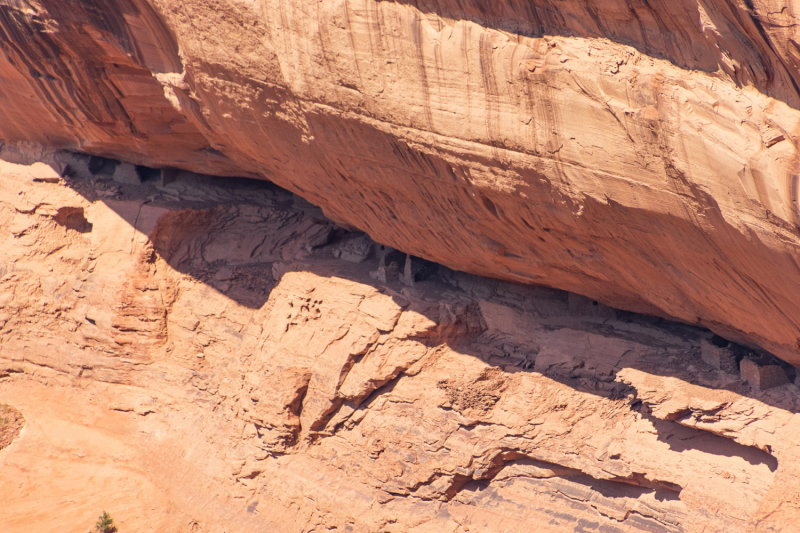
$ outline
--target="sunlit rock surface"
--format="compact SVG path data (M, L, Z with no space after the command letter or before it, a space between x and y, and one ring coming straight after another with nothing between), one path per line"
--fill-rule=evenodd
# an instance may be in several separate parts
M167 185L142 168L143 184L118 183L114 164L68 154L49 154L33 166L0 162L0 403L12 404L25 418L21 434L0 452L0 531L14 533L32 529L84 533L106 509L122 531L227 532L498 532L502 531L713 532L791 531L800 519L800 389L788 383L760 391L718 362L731 350L755 361L756 355L712 336L709 330L618 310L574 294L462 274L412 257L406 277L405 255L343 230L302 199L267 183L177 173ZM790 379L794 369L771 360Z
M727 338L767 350L800 365L797 181L798 85L800 81L797 2L748 0L567 1L325 1L312 3L284 0L5 0L0 3L0 139L31 141L157 166L173 166L217 175L265 177L322 207L328 217L349 228L359 228L378 241L462 271L523 283L536 283L580 293L615 307L701 324Z

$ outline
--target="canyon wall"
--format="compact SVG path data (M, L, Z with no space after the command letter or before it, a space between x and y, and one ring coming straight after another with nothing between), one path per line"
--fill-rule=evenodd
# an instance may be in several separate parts
M706 329L613 309L572 293L474 276L412 259L413 286L405 274L403 255L335 225L304 200L263 181L218 179L181 172L169 183L119 184L103 173L91 176L89 157L60 153L29 165L7 163L17 154L0 149L0 353L0 532L20 533L32 530L85 533L105 509L123 532L230 533L247 532L462 533L518 531L632 533L790 532L800 521L800 388L788 382L762 390L702 355L718 340ZM67 163L72 175L58 176Z
M798 4L787 0L539 1L329 0L313 3L279 0L0 0L0 139L29 141L160 167L176 167L219 175L266 178L322 207L326 215L344 227L361 229L380 242L461 271L577 292L609 305L701 324L728 338L769 351L794 364L800 364L800 298L797 135L800 124Z

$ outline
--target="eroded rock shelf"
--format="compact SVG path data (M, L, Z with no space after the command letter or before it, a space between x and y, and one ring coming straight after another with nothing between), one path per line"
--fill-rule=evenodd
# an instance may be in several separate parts
M109 509L123 531L358 531L413 532L522 531L536 524L537 531L678 532L784 531L798 519L800 390L791 383L759 390L723 364L731 348L705 329L614 309L576 294L478 277L412 258L407 272L404 255L336 225L303 199L265 182L173 173L166 185L155 172L141 184L114 182L114 163L68 153L47 154L32 166L5 162L0 169L0 223L9 230L1 242L0 398L21 410L27 421L22 435L0 454L1 530L20 531L33 522L45 529L83 532L102 509ZM7 146L0 155L20 161L20 152Z
M106 509L122 533L347 532L416 533L535 532L790 532L800 523L800 239L800 3L792 0L319 0L0 0L0 531L86 531Z
M0 4L0 140L35 142L158 167L170 166L218 175L264 177L322 207L329 219L366 232L377 241L461 271L523 283L534 283L579 293L615 307L699 324L737 342L765 349L794 364L800 364L800 274L798 270L797 145L800 66L797 3L780 0L664 0L637 2L584 0L555 4L542 1L323 1L312 6L285 0L39 0Z

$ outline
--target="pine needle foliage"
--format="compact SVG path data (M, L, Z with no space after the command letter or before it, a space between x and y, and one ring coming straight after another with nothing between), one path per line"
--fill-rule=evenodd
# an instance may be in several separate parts
M95 525L95 529L100 533L116 533L117 529L113 522L113 519L107 511L103 511L102 515L100 515Z

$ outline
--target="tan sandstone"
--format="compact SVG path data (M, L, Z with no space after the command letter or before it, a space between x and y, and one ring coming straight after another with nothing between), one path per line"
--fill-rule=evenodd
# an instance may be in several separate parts
M800 303L797 134L800 127L798 3L785 0L526 1L328 0L312 3L288 0L8 0L0 2L0 139L30 141L161 167L177 167L215 174L267 178L321 206L330 219L365 232L378 241L459 270L517 282L542 284L579 293L606 304L706 326L724 337L765 350L800 365Z
M40 530L85 533L104 509L113 516L121 532L301 532L322 531L448 533L519 531L688 532L790 532L800 519L800 389L792 383L761 391L703 361L700 348L712 337L709 330L612 309L554 289L481 278L434 265L410 287L400 282L397 254L374 244L360 263L340 257L357 237L327 220L318 209L273 185L245 180L217 180L181 171L171 183L118 184L108 175L58 175L59 164L26 166L2 162L0 166L0 387L0 402L15 406L26 419L18 439L0 452L0 532ZM48 155L76 169L89 167L83 155ZM378 255L396 276L377 281Z

